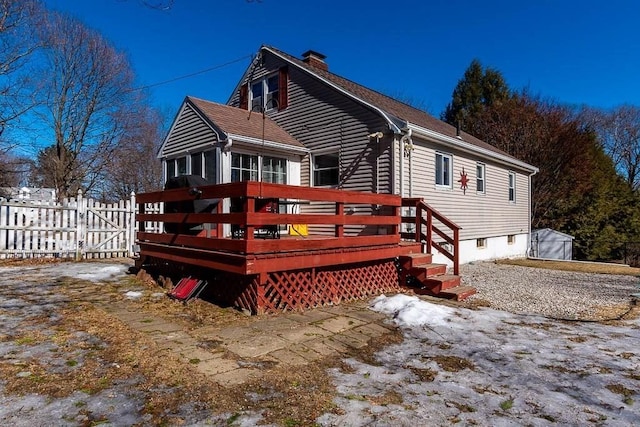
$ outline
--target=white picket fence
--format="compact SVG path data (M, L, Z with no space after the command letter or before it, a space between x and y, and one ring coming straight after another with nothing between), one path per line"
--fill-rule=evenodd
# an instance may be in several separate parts
M31 258L46 257L84 259L123 257L133 256L137 228L135 219L136 207L135 194L131 195L130 199L111 204L102 204L92 199L84 198L80 191L76 198L64 199L62 203L25 200L0 201L0 259L13 258ZM162 209L160 205L154 206L146 205L145 209L149 212Z

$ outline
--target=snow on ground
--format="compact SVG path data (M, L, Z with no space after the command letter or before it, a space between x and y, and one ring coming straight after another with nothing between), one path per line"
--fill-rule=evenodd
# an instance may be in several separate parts
M383 295L373 300L371 308L389 315L405 334L405 341L376 353L378 365L369 365L350 358L346 361L352 370L346 373L338 369L331 370L339 395L335 403L345 411L343 415L325 414L317 420L321 426L341 426L390 425L397 426L433 425L437 426L455 423L500 426L523 425L541 426L554 424L583 426L588 424L618 426L640 425L640 321L636 319L619 325L607 325L598 323L560 322L537 316L518 315L490 309L472 310L432 304L412 296L400 295L389 297ZM390 404L378 404L386 396L401 396Z

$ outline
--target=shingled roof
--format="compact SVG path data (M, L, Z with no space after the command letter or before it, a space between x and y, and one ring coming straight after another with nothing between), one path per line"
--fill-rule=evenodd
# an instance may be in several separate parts
M438 119L423 111L381 93L368 88L323 69L311 66L303 61L273 47L269 46L261 47L280 56L299 67L328 81L357 98L380 109L389 115L403 122L427 129L448 137L458 138L457 129L449 124ZM472 145L518 161L516 158L468 133L461 131L459 137L461 141Z
M295 147L303 148L306 147L267 116L263 116L260 112L252 112L250 113L246 110L222 104L212 102L189 96L186 100L201 113L216 127L227 135L243 136L260 140L262 139ZM263 119L264 121L264 134L263 131Z

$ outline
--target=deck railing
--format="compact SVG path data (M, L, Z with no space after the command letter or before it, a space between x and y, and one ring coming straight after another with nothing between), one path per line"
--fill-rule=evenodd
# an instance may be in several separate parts
M254 254L293 251L330 249L383 245L397 245L400 241L399 231L402 200L399 196L329 189L273 184L246 181L235 183L203 186L195 188L185 188L138 194L139 213L136 218L139 226L138 241L157 244L178 246L202 250L221 251L243 254ZM309 226L322 226L331 230L330 235L318 236L290 236L286 238L262 238L257 231L289 224L303 224ZM195 213L186 211L172 212L166 206L185 206L184 202L196 201L211 201L214 208L207 212ZM260 207L271 200L277 203L300 205L302 213L285 213L260 211ZM185 232L189 225L207 224L207 228L195 236ZM146 211L146 205L158 202L165 202L164 213ZM312 213L313 204L322 205L327 213ZM150 231L146 224L165 224ZM178 227L167 227L170 223Z
M435 248L446 257L453 262L454 274L459 275L459 230L462 228L433 208L424 202L423 198L402 198L402 207L415 208L415 216L403 216L401 221L405 224L414 224L414 230L410 232L403 232L402 237L420 242L424 244L427 253L432 253L432 248ZM440 238L438 239L434 238L434 234ZM433 223L435 219L438 223Z

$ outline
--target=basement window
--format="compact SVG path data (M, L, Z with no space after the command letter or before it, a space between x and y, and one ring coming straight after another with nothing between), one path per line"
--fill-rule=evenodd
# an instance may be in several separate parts
M486 248L486 238L479 238L477 239L476 240L476 247L480 249L482 249Z
M509 245L513 245L515 242L516 236L514 235L509 235L508 234L507 239Z

